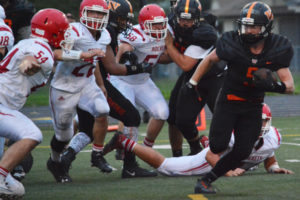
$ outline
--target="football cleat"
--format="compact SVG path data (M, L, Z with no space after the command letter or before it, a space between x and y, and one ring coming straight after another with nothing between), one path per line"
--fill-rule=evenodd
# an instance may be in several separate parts
M70 166L71 168L71 163L75 160L76 156L76 154L74 150L70 147L66 149L66 151L62 154L61 159L61 163L63 166L66 172L69 172Z
M100 152L92 151L91 158L91 165L92 167L96 167L100 169L102 172L106 173L110 173L112 172L112 168L109 164L105 159L103 155L103 153L101 150Z
M122 149L122 145L121 142L123 141L123 137L126 137L120 132L116 132L109 142L104 146L103 151L103 155L105 155L110 152L114 150L115 149Z
M17 180L12 177L9 173L4 181L3 178L0 182L0 199L10 200L11 199L22 199L25 193L25 190L23 184Z
M207 182L201 179L198 179L197 183L194 189L194 193L209 194L215 194L216 192L216 191L209 182Z
M67 183L72 182L72 180L68 173L65 169L61 162L56 162L52 161L51 157L50 157L47 162L47 168L51 173L54 177L57 182L60 183Z
M209 138L207 136L203 135L201 135L199 139L201 144L203 148L205 148L209 146Z
M132 165L128 166L124 166L122 172L122 178L129 178L146 177L153 177L157 176L157 173L155 171L151 170L147 170L140 167L139 167L137 162L134 162Z
M13 169L11 173L13 177L19 181L23 180L24 179L26 174L22 166L20 165L17 166Z

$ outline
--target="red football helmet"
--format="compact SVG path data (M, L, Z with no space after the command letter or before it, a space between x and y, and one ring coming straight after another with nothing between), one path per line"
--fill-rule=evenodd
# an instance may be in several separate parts
M101 30L106 27L108 22L109 16L109 10L107 4L105 0L83 0L80 5L80 22L88 28L90 29L97 30ZM88 13L89 11L98 12L102 14L104 16L101 18L88 16Z
M262 120L266 120L266 124L262 126L262 132L261 137L262 137L269 131L271 126L271 122L272 116L270 108L267 104L264 103L263 105L262 112Z
M144 31L146 34L155 39L159 39L161 40L165 38L167 34L167 25L168 19L165 14L164 10L159 6L155 4L150 4L145 6L140 10L138 19L141 27ZM158 26L160 27L155 27Z
M69 24L67 19L64 13L56 9L43 9L36 13L33 17L31 21L31 36L41 38L47 41L51 46L56 48L60 46L60 42L64 40L64 35L66 31L69 27Z

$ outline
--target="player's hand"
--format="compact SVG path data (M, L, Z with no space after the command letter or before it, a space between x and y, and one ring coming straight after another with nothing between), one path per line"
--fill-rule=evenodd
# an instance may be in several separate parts
M187 83L182 87L182 95L193 97L196 97L198 101L202 101L202 99L200 95L198 90L197 85L193 85L193 84L189 82L185 82Z
M165 44L166 46L173 45L173 38L170 32L169 31L168 29L167 34L167 35L165 39Z
M102 86L99 86L106 98L107 98L107 91L104 85L100 85Z
M31 76L35 74L41 70L41 67L39 63L38 65L38 63L34 57L30 56L29 56L25 58L24 58L20 65L19 64L19 69L21 73L26 75Z
M103 57L105 56L105 52L100 49L93 49L91 50L90 50L86 52L82 52L80 58L83 59L90 59L96 56L99 57Z
M276 168L278 169L274 169L273 173L290 174L294 174L294 172L290 170L283 168Z
M135 64L126 64L127 71L127 75L137 74L142 73L147 73L151 74L152 72L152 65L148 63L144 62L143 63Z

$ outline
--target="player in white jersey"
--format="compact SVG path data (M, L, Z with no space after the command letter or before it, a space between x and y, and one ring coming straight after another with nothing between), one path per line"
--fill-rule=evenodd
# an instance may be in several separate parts
M98 57L91 60L60 62L58 64L51 84L50 93L50 103L51 107L55 134L52 139L51 144L51 155L47 163L47 167L55 178L57 182L71 182L72 180L67 171L63 166L61 159L61 154L73 135L73 127L72 120L76 113L76 107L88 112L95 118L93 129L93 148L91 161L92 165L97 167L103 172L111 173L112 167L107 163L102 154L103 145L108 124L107 120L107 116L110 110L106 98L106 92L97 62L101 58ZM80 22L71 23L72 29L69 36L74 40L74 44L72 50L85 51L92 49L100 49L105 53L108 45L111 41L111 37L105 28L107 24L109 11L105 0L83 0L80 5Z
M65 16L61 11L54 9L44 9L35 14L31 22L31 38L23 40L14 46L0 63L0 136L17 141L6 150L0 162L0 198L12 198L24 195L24 190L19 190L21 186L17 188L10 187L8 180L5 179L13 168L38 144L42 141L42 134L39 128L28 118L17 110L22 108L25 103L28 96L34 91L46 83L52 70L54 62L53 53L51 48L59 47L64 38L65 31L69 28L69 24Z
M151 148L140 145L133 141L119 134L115 134L115 135L108 144L104 147L104 153L107 153L116 148L123 148L127 151L132 151L140 158L155 168L162 174L168 176L179 176L202 175L208 173L220 158L220 156L212 153L208 146L196 155L166 158L162 155ZM261 133L262 133L257 142L250 155L247 159L243 160L240 167L227 172L225 176L239 176L252 167L264 162L265 168L269 173L277 173L292 174L293 172L284 168L280 168L275 157L275 150L278 149L281 143L281 136L277 129L271 125L271 113L269 107L265 104L264 104L262 116L263 124ZM221 156L232 150L234 143L234 133L233 133L227 150Z
M14 42L14 37L11 28L5 24L4 20L6 17L5 12L2 6L0 4L0 60L2 60L2 59L5 55L13 46Z
M132 52L138 57L138 64L143 62L152 64L153 66L158 62L160 62L160 58L165 49L164 39L167 31L167 19L165 13L162 8L154 4L149 4L142 8L139 14L139 24L134 26L132 31L129 35L125 37L121 35L120 38L121 43L119 46L119 50L116 57L118 61L122 61L123 55L131 55L133 54L127 52ZM169 114L168 106L163 96L160 91L151 79L149 73L142 73L137 75L125 76L111 76L111 82L124 96L130 100L133 105L139 105L149 112L152 117L148 125L147 132L147 136L144 143L147 145L152 146L156 137L160 131ZM128 127L124 126L124 134L136 141L138 136L138 127Z

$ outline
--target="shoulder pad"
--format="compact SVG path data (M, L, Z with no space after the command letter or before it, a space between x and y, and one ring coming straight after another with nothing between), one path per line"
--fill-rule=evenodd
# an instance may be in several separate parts
M270 38L266 41L268 42L267 45L269 45L269 52L267 53L267 57L273 60L273 63L277 63L276 64L279 68L282 67L287 67L289 66L294 53L293 50L291 42L286 38L286 37L275 34L272 34Z
M215 29L211 25L207 24L202 24L194 30L192 35L193 39L192 44L199 46L200 46L205 49L207 49L214 45L216 45L215 44L217 40L217 33Z

